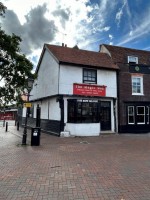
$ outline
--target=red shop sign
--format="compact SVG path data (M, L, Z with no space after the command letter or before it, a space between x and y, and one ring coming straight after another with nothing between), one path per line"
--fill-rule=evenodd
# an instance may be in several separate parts
M97 85L81 84L74 83L73 86L73 94L79 95L90 96L106 96L106 86L102 85L104 86Z

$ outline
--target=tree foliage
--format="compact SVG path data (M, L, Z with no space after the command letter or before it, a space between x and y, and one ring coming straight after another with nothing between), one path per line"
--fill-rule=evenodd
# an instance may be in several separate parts
M4 4L0 2L0 16L4 16L5 11L6 7L3 5Z
M24 54L22 54L20 48L21 38L18 36L14 34L10 35L7 35L4 30L0 27L0 99L1 103L2 101L6 103L17 100L18 99L17 95L21 93L26 87L26 81L28 77L32 77L33 79L33 74L31 73L33 66L31 62L26 58ZM0 17L1 15L2 17L5 12L6 7L1 3L0 4Z

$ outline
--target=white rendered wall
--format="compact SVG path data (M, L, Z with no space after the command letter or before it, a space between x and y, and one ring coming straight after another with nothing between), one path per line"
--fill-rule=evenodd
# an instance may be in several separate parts
M81 123L82 124L71 123L67 123L64 131L66 131L70 133L70 136L99 136L100 134L100 123L83 124Z
M50 96L53 95L58 94L58 79L59 69L59 65L56 61L47 50L46 50L43 56L43 58L40 65L38 73L38 76L34 83L33 88L31 92L30 100L38 99L44 97Z
M73 83L82 83L82 69L81 67L77 67L61 65L60 70L59 88L59 93L62 94L73 94Z
M59 93L62 94L67 94L72 95L73 93L73 83L83 83L83 68L79 67L69 66L61 65L60 70L60 74L59 89ZM116 71L106 70L99 69L98 71L97 69L97 85L103 85L107 86L106 89L106 96L109 97L117 97L117 81Z
M117 95L117 76L116 71L101 70L97 70L97 85L103 85L107 86L106 89L106 97L115 97L116 99Z
M32 103L34 107L34 118L36 118L36 110L38 103L39 105L39 106L41 109L41 119L57 120L60 120L60 111L59 104L60 103L56 102L56 98L50 98L45 100L33 102ZM25 109L23 109L23 115L25 118Z

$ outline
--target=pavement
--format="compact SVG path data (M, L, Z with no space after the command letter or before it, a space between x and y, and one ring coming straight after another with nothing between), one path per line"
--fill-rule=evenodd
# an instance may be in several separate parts
M23 130L22 128L18 132L13 124L8 127L8 131L6 132L4 127L0 127L0 200L150 200L150 134L141 134L107 135L102 135L98 137L78 137L62 138L41 133L40 146L30 146L31 133L28 129L27 146L21 146Z

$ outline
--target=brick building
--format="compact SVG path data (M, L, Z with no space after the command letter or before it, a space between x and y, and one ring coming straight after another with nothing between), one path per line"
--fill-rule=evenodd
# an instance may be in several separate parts
M141 133L150 131L150 74L150 52L148 51L133 49L115 46L103 44L100 47L100 52L104 52L108 54L111 58L114 63L118 65L119 69L118 74L118 128L119 132L131 132L135 133L139 132Z

